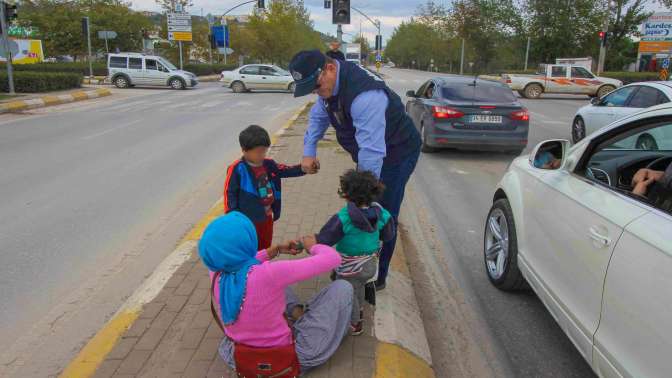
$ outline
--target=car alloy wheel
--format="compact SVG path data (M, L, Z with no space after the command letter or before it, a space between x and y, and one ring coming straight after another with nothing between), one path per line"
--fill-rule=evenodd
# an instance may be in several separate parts
M426 134L426 129L424 125L425 124L421 124L420 134L421 134L422 143L421 148L421 152L426 153L433 153L437 151L437 149L428 145L427 143L428 139L428 137Z
M487 222L485 241L485 256L488 273L495 280L500 279L504 273L505 267L508 259L509 241L509 232L507 220L502 210L496 208L490 213Z
M526 98L533 99L539 98L543 90L541 86L537 84L531 84L526 87L524 91L525 95Z
M170 86L174 89L184 89L185 85L184 84L180 79L175 78L170 81Z
M122 89L128 87L128 80L123 76L118 76L115 80L115 86Z
M572 139L573 143L577 143L583 139L586 135L585 124L582 118L580 117L576 117L572 125Z
M236 82L234 82L231 87L234 93L241 93L245 91L246 89L243 83L238 81Z

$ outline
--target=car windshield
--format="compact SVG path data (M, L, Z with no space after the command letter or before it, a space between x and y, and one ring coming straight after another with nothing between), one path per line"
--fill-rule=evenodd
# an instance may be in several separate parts
M516 99L512 91L509 87L490 84L473 84L459 83L457 84L445 84L442 88L442 97L451 101L456 102L493 103L514 103Z
M167 60L163 58L159 58L158 60L165 66L170 70L177 70L177 67L175 66Z

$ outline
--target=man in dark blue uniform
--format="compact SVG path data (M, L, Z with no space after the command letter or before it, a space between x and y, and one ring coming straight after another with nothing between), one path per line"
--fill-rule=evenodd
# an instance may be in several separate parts
M359 169L373 172L386 186L381 205L390 212L397 221L407 181L414 170L420 153L421 139L399 96L386 85L379 77L357 65L346 61L338 61L327 57L317 50L298 52L288 66L296 82L295 97L316 93L320 97L310 111L309 125L304 138L304 156L301 164L305 172L314 173L320 168L317 156L317 144L330 124L335 128L338 142L349 153ZM384 288L390 263L396 242L396 237L391 241L384 243L380 258L378 280L375 287L379 290Z

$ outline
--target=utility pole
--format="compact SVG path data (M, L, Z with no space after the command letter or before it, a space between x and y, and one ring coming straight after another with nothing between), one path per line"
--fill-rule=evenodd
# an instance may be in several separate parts
M461 50L460 69L459 74L462 75L463 75L464 60L465 48L465 40L466 39L462 38Z
M606 56L606 39L608 34L609 21L611 10L611 5L609 0L606 0L606 9L604 21L603 25L602 30L604 34L604 39L600 41L600 48L598 62L597 71L597 75L599 75L604 71L604 67Z
M342 26L343 25L339 24L337 26L337 39L340 44L342 44L343 40L343 35Z
M5 6L5 2L0 2L0 26L2 29L2 41L5 52L7 56L7 68L8 80L9 94L14 96L15 92L13 76L12 55L10 50L8 38L8 26L6 21Z
M531 39L528 35L527 42L527 44L525 58L524 70L527 71L528 67L528 63L530 46Z
M88 51L89 78L93 78L92 61L91 48L90 27L90 18L87 16L83 18L86 25L86 32Z

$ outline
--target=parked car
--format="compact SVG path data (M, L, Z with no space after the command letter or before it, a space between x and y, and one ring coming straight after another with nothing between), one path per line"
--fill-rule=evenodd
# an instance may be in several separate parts
M553 140L540 143L530 156L515 158L496 189L491 209L486 219L483 250L486 275L490 282L499 289L509 291L531 287L597 375L603 377L670 377L669 359L672 352L672 324L669 320L672 304L672 196L670 188L657 183L651 184L645 198L632 193L632 178L641 167L664 172L672 160L672 104L666 103L626 117L590 135L571 148L568 140ZM636 139L645 133L663 136L655 142L666 149L632 149L621 147L628 140ZM553 164L543 165L538 162L550 160Z
M256 64L250 64L231 71L222 71L220 80L225 86L230 88L236 93L246 92L252 90L281 90L293 93L295 88L294 79L288 71L274 65Z
M584 106L578 110L573 120L571 134L572 140L575 144L587 135L619 119L649 107L669 102L672 97L672 83L664 81L659 82L643 82L626 85L612 92L601 98L594 98L589 105ZM650 143L652 139L649 134L643 134L637 145Z
M496 81L490 81L461 76L435 77L425 83L416 91L408 91L407 95L410 99L406 105L406 110L421 133L423 152L434 152L439 148L445 147L484 150L504 150L519 153L526 147L528 138L529 113L519 102L511 90L505 85Z
M195 87L198 83L197 76L190 72L180 70L163 57L158 56L146 55L139 53L118 53L118 54L108 54L108 76L112 83L119 88L126 88L138 85L149 86L166 86L175 89L184 89L188 87Z
M502 74L501 79L504 83L508 84L511 89L518 92L523 97L532 99L539 98L542 93L584 94L594 97L601 97L622 85L621 81L609 78L596 76L588 70L580 65L558 64L541 64L536 74L532 75L510 74Z

